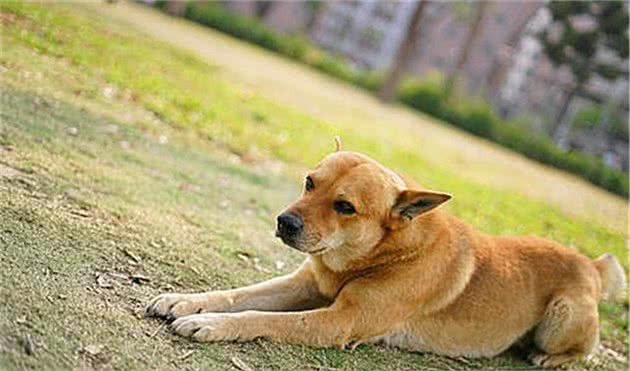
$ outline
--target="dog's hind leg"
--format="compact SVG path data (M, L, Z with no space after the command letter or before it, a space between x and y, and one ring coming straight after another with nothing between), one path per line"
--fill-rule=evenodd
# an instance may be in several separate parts
M547 368L553 368L565 363L576 360L590 353L596 346L599 340L599 331L597 305L596 301L589 295L572 293L568 295L558 295L551 300L547 307L542 320L535 331L534 336L534 342L538 350L530 355L530 360L536 365Z

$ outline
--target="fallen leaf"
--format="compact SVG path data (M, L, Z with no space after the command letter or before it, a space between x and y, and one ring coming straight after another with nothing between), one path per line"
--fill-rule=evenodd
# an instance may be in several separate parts
M143 275L137 274L130 276L131 279L133 283L140 284L141 284L144 282L149 282L150 280L149 278Z
M191 350L185 353L177 359L182 360L189 358L194 352L195 351Z
M243 261L245 262L249 262L249 259L251 255L247 253L243 252L239 252L238 254L237 252L237 257Z
M254 269L255 269L260 272L269 273L270 273L270 270L260 265L260 259L256 257L254 259L253 257Z
M231 359L232 364L237 368L242 371L253 371L253 368L252 368L244 362L237 357L235 356L234 355Z
M122 280L127 280L129 277L130 276L124 273L120 273L114 272L112 273L108 273L106 274L114 278Z
M147 336L150 338L152 338L156 336L166 325L165 323L162 323L155 331L151 333L147 333Z
M78 216L85 217L87 217L86 218L91 216L87 211L79 209L80 210L71 210L70 213Z
M125 249L121 249L123 248L119 249L127 256L133 260L136 264L140 263L141 260L142 259L130 251Z
M102 288L113 288L113 284L110 282L104 277L106 275L99 275L101 274L97 275L96 280L97 285Z
M83 348L83 352L92 356L95 356L101 353L103 346L101 345L89 345Z

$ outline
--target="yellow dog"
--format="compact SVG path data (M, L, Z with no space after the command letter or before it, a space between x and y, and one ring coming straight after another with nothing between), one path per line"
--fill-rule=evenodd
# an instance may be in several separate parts
M306 178L304 194L278 217L277 235L288 245L309 255L294 273L254 285L237 289L196 294L163 294L153 299L146 309L147 315L176 319L172 324L173 331L200 341L247 340L263 337L280 342L305 344L315 346L344 346L380 341L408 350L453 356L490 357L500 353L527 335L533 339L531 362L544 367L554 367L588 354L597 346L599 336L597 303L625 286L624 272L616 258L607 254L593 261L576 251L547 240L533 237L498 237L481 233L462 221L436 208L451 198L448 194L421 189L363 154L339 151L326 157Z

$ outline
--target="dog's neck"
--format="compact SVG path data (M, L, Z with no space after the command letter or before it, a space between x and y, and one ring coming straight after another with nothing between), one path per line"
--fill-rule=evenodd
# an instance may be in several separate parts
M329 277L331 284L329 295L334 297L343 286L350 281L389 269L396 269L405 264L419 264L426 268L419 270L418 281L429 287L435 288L440 294L433 295L433 300L422 307L424 311L432 311L443 307L456 298L464 289L474 270L474 251L469 247L468 240L469 236L467 231L469 227L458 219L438 210L413 221L407 228L387 232L377 246L370 249L368 253L359 255L356 250L341 249L318 256L310 257L317 271ZM418 240L418 234L424 237Z
M429 247L434 244L437 237L444 234L438 230L444 223L445 215L438 210L420 218L412 220L405 228L393 230L386 230L378 243L374 246L345 246L333 250L319 256L315 256L314 260L334 272L342 273L351 272L359 272L398 263L402 261L414 259L426 253ZM422 235L423 239L418 239L418 235Z

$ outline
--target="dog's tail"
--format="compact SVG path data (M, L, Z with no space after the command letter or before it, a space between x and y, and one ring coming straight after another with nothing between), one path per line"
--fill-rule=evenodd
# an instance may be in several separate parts
M610 254L607 253L592 261L599 274L602 286L602 300L609 300L614 299L619 292L626 289L626 278L624 270L617 258Z

